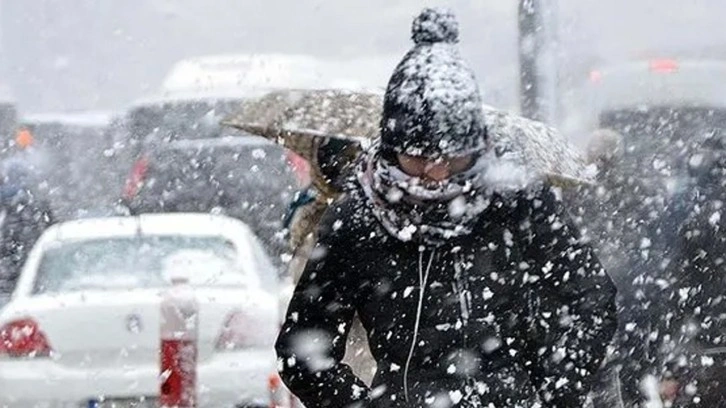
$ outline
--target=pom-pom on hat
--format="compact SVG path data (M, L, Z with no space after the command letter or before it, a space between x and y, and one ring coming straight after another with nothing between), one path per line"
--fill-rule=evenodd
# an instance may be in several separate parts
M415 45L404 57L394 71L386 89L381 127L381 148L387 152L434 158L442 156L457 156L481 152L486 148L486 128L483 121L483 106L477 82L472 71L461 57L458 48L459 26L455 16L451 10L442 8L426 8L413 20L412 37Z

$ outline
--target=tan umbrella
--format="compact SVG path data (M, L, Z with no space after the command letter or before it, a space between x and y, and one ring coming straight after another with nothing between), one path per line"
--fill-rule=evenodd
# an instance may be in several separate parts
M527 119L523 117L489 107L484 107L484 114L490 140L500 150L518 153L522 165L532 172L544 175L556 185L567 187L584 183L588 184L594 182L594 175L582 153L577 149L558 131L540 122Z
M335 90L289 90L273 92L258 99L245 102L239 112L224 120L222 124L276 141L306 159L311 165L312 179L315 187L326 195L336 194L319 170L317 153L320 145L330 139L337 139L349 145L342 150L339 161L352 163L359 154L366 141L378 137L379 132L378 128L382 104L381 94Z
M379 135L379 126L383 101L381 94L332 90L298 91L293 90L274 92L256 100L249 101L242 106L240 112L225 120L223 124L274 140L300 155L311 163L312 178L315 185L321 192L334 193L320 173L317 163L317 151L323 141L332 138L350 142L350 146L344 150L342 160L354 161L366 142L375 140ZM530 171L545 175L556 184L566 186L591 181L592 177L583 156L559 132L541 123L529 120L519 116L491 108L485 107L483 111L489 134L489 138L498 150L516 152L520 157L522 164Z

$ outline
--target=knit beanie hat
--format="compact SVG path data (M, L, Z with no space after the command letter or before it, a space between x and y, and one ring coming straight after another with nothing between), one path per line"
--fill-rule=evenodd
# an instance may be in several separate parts
M415 19L412 26L412 38L415 45L404 57L395 69L386 89L381 126L381 148L384 153L395 153L432 158L443 156L460 156L479 152L485 149L487 134L482 112L483 106L478 86L473 72L460 56L458 45L459 26L452 11L441 8L426 8Z

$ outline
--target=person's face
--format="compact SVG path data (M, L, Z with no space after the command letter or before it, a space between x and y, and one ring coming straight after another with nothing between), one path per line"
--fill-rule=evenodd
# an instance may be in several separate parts
M399 168L408 175L419 178L425 181L434 182L441 182L456 174L466 171L473 165L474 158L470 155L464 156L443 157L436 159L431 159L422 157L399 154L397 156Z

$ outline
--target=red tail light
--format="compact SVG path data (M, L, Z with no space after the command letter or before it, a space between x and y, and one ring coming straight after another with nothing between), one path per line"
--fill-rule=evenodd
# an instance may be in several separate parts
M269 324L262 324L255 319L239 311L231 313L226 320L218 337L215 348L219 351L230 351L253 347L266 346L273 344L276 332L268 329Z
M270 397L269 406L271 408L293 408L298 406L294 401L291 394L284 385L281 379L277 373L273 373L268 378L268 389Z
M127 178L123 193L123 198L127 200L133 199L137 194L145 179L149 165L148 159L142 157L135 163L128 178Z
M677 61L670 59L660 59L658 60L654 60L650 62L650 70L654 72L663 73L671 73L677 71L679 67Z
M307 160L292 151L287 151L287 160L289 164L293 170L301 186L307 186L310 182L310 166Z
M592 70L589 75L589 77L590 81L594 83L598 83L602 81L602 76L603 78L602 72L598 70Z
M6 324L0 328L0 356L7 356L15 358L27 357L31 358L40 357L46 357L50 356L51 348L45 335L40 329L37 323L31 319L19 319Z

